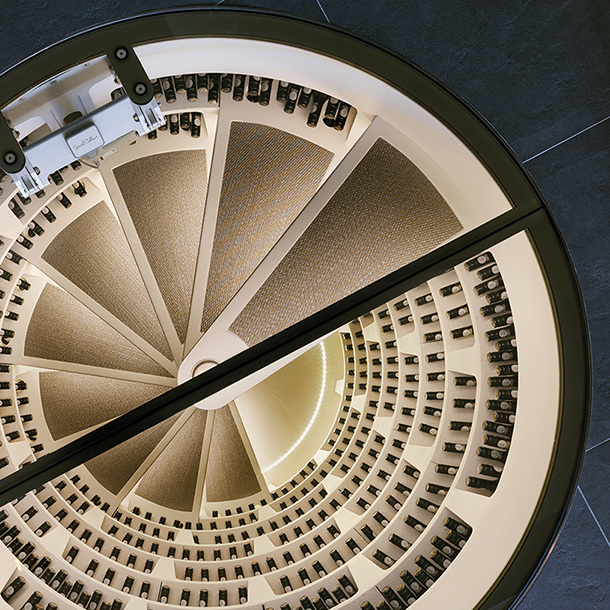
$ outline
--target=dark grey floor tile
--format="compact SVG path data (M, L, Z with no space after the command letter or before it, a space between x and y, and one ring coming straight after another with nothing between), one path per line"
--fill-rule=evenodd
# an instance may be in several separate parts
M105 2L86 0L76 3L71 0L54 0L52 8L35 0L27 0L17 3L7 3L3 8L3 23L10 23L12 27L2 27L3 47L0 57L0 72L37 51L63 39L74 32L130 16L138 13L191 6L237 6L289 13L311 20L327 23L324 12L316 0L294 0L287 2L280 0L262 0L226 1L219 4L219 0L200 0L196 2L185 0L113 0ZM24 42L24 36L27 32L27 43Z
M0 72L34 53L79 31L127 17L138 13L192 5L214 5L219 0L202 0L195 2L183 0L109 0L102 2L91 0L76 2L69 0L54 0L52 4L31 0L4 3L2 7L2 21L4 25L0 27L3 38L3 45L0 57Z
M577 492L565 526L554 549L541 573L526 597L519 606L519 610L607 610L610 598L610 580L607 575L610 558L610 548L604 539L580 494Z
M331 23L371 38L408 57L445 82L468 101L494 125L523 160L609 115L607 92L610 88L610 72L606 61L600 61L600 57L606 57L610 34L610 15L605 0L575 0L564 2L549 0L525 3L520 0L482 3L469 0L433 0L429 2L397 2L390 0L357 3L350 0L322 0Z
M580 481L580 487L607 537L610 539L610 490L607 483L610 479L610 441L588 451L586 454Z
M555 148L526 164L528 169L540 187L560 227L577 271L587 311L593 356L593 397L592 420L588 442L590 447L610 437L610 378L607 373L610 356L610 214L608 206L608 193L610 189L610 120Z
M305 18L310 20L328 23L325 16L325 11L316 0L292 0L288 2L284 0L227 0L220 5L228 7L235 6L258 8L285 13ZM323 8L325 2L321 2Z

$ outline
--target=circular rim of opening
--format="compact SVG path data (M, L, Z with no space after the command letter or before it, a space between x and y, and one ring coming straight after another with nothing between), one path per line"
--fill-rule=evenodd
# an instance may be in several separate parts
M322 54L360 69L385 82L422 106L458 137L485 167L523 218L529 216L527 230L547 281L559 336L561 393L555 452L545 487L527 532L503 573L477 607L481 609L508 608L523 596L548 557L567 515L584 457L591 402L591 371L590 348L584 308L575 271L562 238L539 190L519 160L502 138L473 108L438 80L407 59L376 43L336 27L308 21L299 17L247 8L197 7L159 11L137 15L80 32L27 58L0 76L0 108L4 107L32 88L66 69L104 54L120 40L127 40L132 46L183 37L235 37L279 43Z

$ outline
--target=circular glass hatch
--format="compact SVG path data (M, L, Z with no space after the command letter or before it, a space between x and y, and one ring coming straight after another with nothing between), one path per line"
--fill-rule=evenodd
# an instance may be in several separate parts
M589 373L586 325L578 288L566 251L537 189L501 139L463 102L415 66L351 35L286 17L235 10L187 10L119 22L61 43L2 76L0 231L3 323L0 360L2 420L1 473L3 596L13 606L74 602L85 607L242 606L282 609L439 607L478 608L509 607L526 585L558 533L579 466L588 414Z

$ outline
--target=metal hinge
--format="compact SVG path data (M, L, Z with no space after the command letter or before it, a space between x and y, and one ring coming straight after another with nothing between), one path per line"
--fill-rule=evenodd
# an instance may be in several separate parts
M41 190L50 183L48 176L77 159L94 156L99 149L134 131L141 137L164 125L165 119L153 95L153 86L132 48L128 45L119 45L107 54L110 63L127 94L100 107L22 149L4 115L0 112L0 167L8 173L23 195L27 197Z

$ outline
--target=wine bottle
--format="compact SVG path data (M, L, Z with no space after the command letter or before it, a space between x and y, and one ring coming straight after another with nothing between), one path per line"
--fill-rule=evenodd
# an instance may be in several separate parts
M469 271L474 271L487 264L495 262L493 255L489 252L486 252L470 260L465 263L465 268Z
M245 91L246 75L235 75L234 79L234 83L232 97L233 100L238 102L243 101Z

